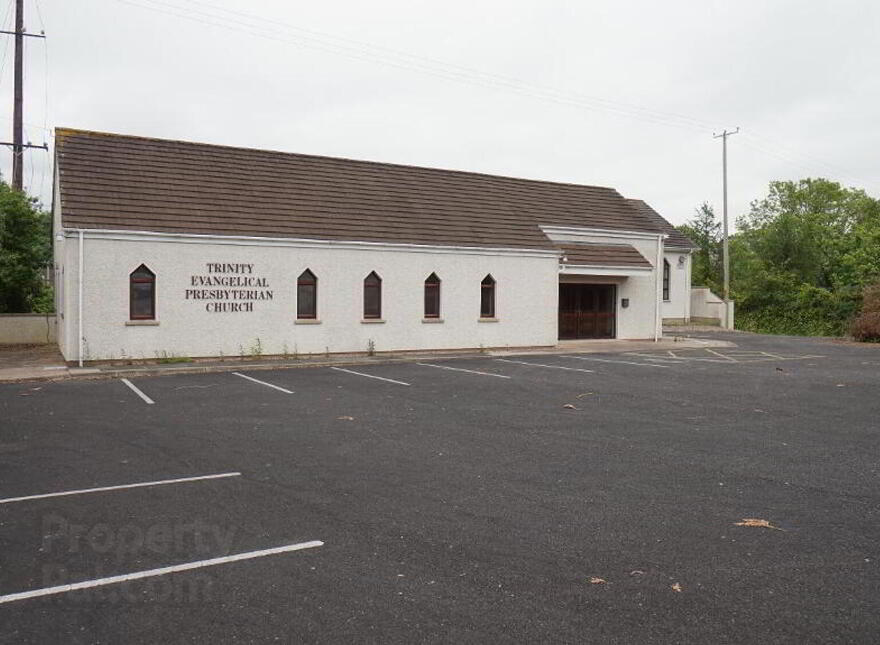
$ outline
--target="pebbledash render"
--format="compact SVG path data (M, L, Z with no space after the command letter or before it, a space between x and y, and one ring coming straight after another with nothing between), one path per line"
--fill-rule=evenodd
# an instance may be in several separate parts
M688 320L692 244L643 201L626 199L613 189L354 160L284 153L67 129L57 129L53 221L59 347L67 361L285 355L540 347L580 338L657 339L664 319Z

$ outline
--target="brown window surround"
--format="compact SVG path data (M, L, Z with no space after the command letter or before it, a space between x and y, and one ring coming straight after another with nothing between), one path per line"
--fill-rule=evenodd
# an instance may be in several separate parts
M297 281L297 319L302 319L313 320L317 318L317 278L307 267L299 277Z
M130 320L156 320L155 274L142 264L129 275Z
M493 277L489 274L482 280L481 285L480 318L495 318L495 289L496 283Z
M434 272L425 280L424 287L424 318L429 319L439 319L440 315L440 294L441 280Z
M369 274L364 280L364 285L363 318L366 320L376 320L381 319L382 309L382 280L375 271Z
M670 301L670 263L665 258L663 261L662 288L662 297L664 301Z

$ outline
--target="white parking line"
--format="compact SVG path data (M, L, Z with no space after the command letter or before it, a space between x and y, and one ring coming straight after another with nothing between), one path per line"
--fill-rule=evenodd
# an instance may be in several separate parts
M736 359L716 351L712 349L706 348L707 352L725 359L731 361L736 362Z
M729 363L732 361L726 360L722 360L714 358L694 357L668 356L660 356L649 354L632 353L627 355L638 356L636 357L645 358L649 360L657 360L685 362L701 362L724 363Z
M113 584L185 571L283 553L323 546L323 542L317 540L261 550L242 553L205 560L197 561L103 578L15 593L0 596L0 604L38 597L52 595Z
M143 400L148 404L154 404L154 401L134 385L126 378L119 379L134 392Z
M574 368L556 365L539 364L535 363L505 359L498 358L494 360L510 363L536 367L540 367L588 373L594 373L594 370Z
M331 367L331 369L351 374L384 381L401 385L406 386L410 386L411 384L404 382L396 380L364 373L342 368L338 367Z
M269 387L287 394L294 394L294 392L273 384L263 381L257 379L237 372L232 372L232 374L253 382Z
M568 358L572 358L580 360L593 361L609 363L614 363L648 367L667 368L671 367L667 365L659 365L655 364L626 361L588 357L576 356L565 356Z
M819 358L824 358L824 356L804 355L806 356L794 356L790 357L782 356L771 356L759 358L747 359L741 359L736 362L740 363L770 362L792 361L799 360L805 360Z
M759 362L772 362L785 361L806 360L825 357L819 355L785 356L766 352L741 350L737 352L722 353L706 348L704 351L713 355L718 358L708 358L704 355L700 356L689 355L681 356L670 353L670 356L632 352L627 354L629 356L638 357L648 361L660 361L681 364L688 362L706 362L726 364L745 364Z
M449 370L469 373L496 377L501 378L510 379L510 376L499 374L453 367L442 365L423 363L417 363L417 365Z
M0 499L0 504L47 498L91 493L135 488L182 483L241 476L241 472L229 472L225 473L171 479L128 484L66 491L34 495Z

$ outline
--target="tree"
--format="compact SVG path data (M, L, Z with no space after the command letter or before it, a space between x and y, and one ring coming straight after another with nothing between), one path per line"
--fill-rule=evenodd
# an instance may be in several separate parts
M34 311L35 306L45 299L47 287L41 274L51 257L51 221L49 215L40 209L36 199L29 198L23 193L13 189L4 181L0 180L0 313L24 313Z
M838 335L845 332L861 303L863 287L880 279L880 203L862 190L842 187L839 183L822 178L771 182L766 198L753 202L749 213L737 220L739 231L731 242L732 288L738 311L737 326L758 331L819 335Z
M699 247L692 257L692 284L708 286L717 292L722 282L721 251L721 241L722 231L721 224L716 218L712 206L705 202L696 209L696 215L686 223L677 228Z
M880 248L876 243L880 234L880 203L861 190L842 187L839 183L823 179L809 179L771 182L767 198L753 202L749 214L738 219L738 227L752 249L771 271L791 273L798 281L827 289L869 284L880 269Z

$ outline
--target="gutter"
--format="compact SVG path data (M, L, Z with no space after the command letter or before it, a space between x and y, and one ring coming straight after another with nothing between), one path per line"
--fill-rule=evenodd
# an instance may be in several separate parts
M90 236L94 239L127 240L148 240L152 242L167 242L213 244L248 246L345 249L460 254L481 255L504 255L538 257L557 257L558 249L552 247L544 249L529 247L518 248L508 247L486 247L436 244L438 245L383 242L374 242L358 240L324 240L320 239L191 233L174 233L120 229L89 229ZM72 228L66 230L74 233L80 229Z
M78 366L83 368L83 352L84 348L83 335L83 299L84 287L83 283L84 267L84 235L85 231L79 228L78 233L79 238L78 255Z
M654 341L659 342L661 335L661 313L662 287L663 255L663 240L669 236L661 233L657 235L655 274L655 326Z
M654 231L628 230L622 229L606 229L579 227L539 225L540 230L553 239L552 235L564 235L596 237L617 238L629 240L636 239L651 240L655 239L658 233Z

